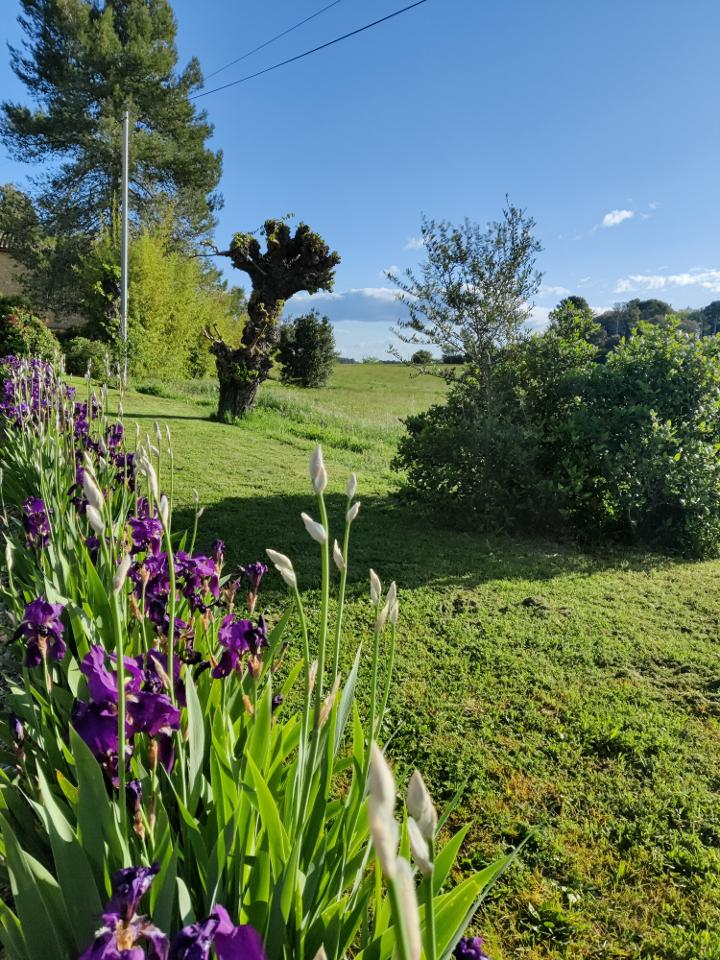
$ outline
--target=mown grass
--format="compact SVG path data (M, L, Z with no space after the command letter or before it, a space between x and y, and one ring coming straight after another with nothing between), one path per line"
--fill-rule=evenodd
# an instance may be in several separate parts
M720 562L692 563L613 548L591 554L567 544L521 541L455 531L396 498L398 478L389 467L404 413L421 409L443 394L441 381L413 378L406 368L339 367L330 390L304 392L268 384L259 411L236 428L209 421L209 408L175 386L175 400L130 393L125 402L126 416L149 430L155 417L172 429L176 461L175 492L180 519L188 521L192 487L199 490L207 507L202 523L202 544L222 536L231 564L258 558L269 545L291 554L312 604L317 586L317 548L304 532L298 513L313 506L308 493L307 458L315 442L323 442L331 481L330 514L340 524L344 482L351 469L358 471L363 508L353 535L346 641L347 657L371 624L366 579L370 565L388 582L396 578L401 591L402 621L390 719L390 752L399 768L419 766L441 803L465 782L461 816L473 823L463 851L466 867L481 865L534 832L515 865L498 886L479 922L493 958L652 958L666 960L720 960L720 675L718 651ZM283 599L279 582L270 577L264 600L275 613Z

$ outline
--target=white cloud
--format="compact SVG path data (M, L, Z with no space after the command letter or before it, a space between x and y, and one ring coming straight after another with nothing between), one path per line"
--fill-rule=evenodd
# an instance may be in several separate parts
M286 317L296 316L315 306L334 322L348 321L373 322L392 324L407 316L406 307L399 301L400 291L390 287L365 287L351 289L340 292L321 292L311 295L306 293L298 294L291 298L286 305L285 312Z
M616 226L626 220L631 218L635 215L635 211L624 209L615 209L604 215L602 222L602 226L606 228Z
M532 308L531 313L527 321L527 327L533 331L539 331L545 328L549 322L549 318L550 308L534 305Z
M587 277L580 278L578 282L578 287L583 286L589 283L592 278L590 277L592 276L585 276Z
M395 264L388 266L385 270L381 270L378 275L382 279L386 279L388 275L396 276L400 274L401 271L399 266Z
M656 210L659 206L660 205L658 201L650 201L648 204L649 209L652 210Z
M539 288L538 296L557 296L561 297L570 295L571 291L563 286L543 285Z
M405 250L418 250L423 248L425 244L423 238L418 236L411 236L407 241L405 245Z
M656 291L672 288L691 286L697 286L716 293L720 293L720 269L701 269L673 275L647 274L630 275L617 281L615 292L620 293L626 293L639 290Z

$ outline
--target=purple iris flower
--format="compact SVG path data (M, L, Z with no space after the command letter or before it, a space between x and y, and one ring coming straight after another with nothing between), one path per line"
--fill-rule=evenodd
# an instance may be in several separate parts
M28 542L31 547L45 547L49 542L51 530L44 501L40 498L30 497L23 503L23 522L27 535Z
M184 927L173 939L170 944L168 960L209 960L215 932L219 924L219 919L211 916L205 920Z
M109 449L114 450L123 442L124 430L123 424L118 422L112 425L108 428L106 441Z
M282 693L278 693L273 696L271 704L272 714L284 703L284 696Z
M18 747L23 744L25 737L25 730L24 725L20 719L14 713L10 713L8 717L8 727L14 743Z
M55 660L62 660L66 652L66 645L63 637L64 627L60 619L64 608L62 604L52 604L39 597L25 607L23 619L15 635L24 637L27 641L26 654L26 667L38 667L42 662L44 657L49 657Z
M191 609L195 610L205 608L204 599L209 592L216 600L220 595L219 574L219 566L213 558L202 555L191 557L179 550L175 558L178 577L184 581L183 594L190 602Z
M169 938L143 916L136 914L138 904L151 885L159 868L155 865L151 867L131 867L120 870L112 877L112 897L103 914L104 925L98 932L92 945L85 950L78 960L167 960ZM144 942L148 947L147 954L140 944Z
M216 904L212 916L220 920L215 933L214 945L218 960L265 960L265 953L262 939L256 930L250 925L234 925L230 919L228 912L222 905Z
M153 737L160 733L168 734L180 727L180 710L173 705L169 697L163 694L159 694L139 692L128 694L127 701L128 720L130 728L133 733L145 733Z
M213 677L222 678L239 669L242 661L242 655L246 652L256 656L260 649L268 643L266 622L262 616L257 625L249 620L235 620L232 614L228 614L223 620L219 632L219 642L225 648L218 664L213 671Z
M93 563L96 563L99 553L101 542L97 536L91 535L85 539L85 545Z
M150 867L133 867L123 868L115 872L111 880L112 896L106 910L107 913L115 913L125 920L130 920L135 914L140 901L152 884L159 870L159 865L155 864Z
M131 816L135 816L141 811L143 796L141 781L134 779L127 782L126 787L126 800L128 811Z
M211 555L218 567L222 566L224 558L225 544L222 539L216 539L211 545L210 551Z
M147 517L148 518L130 518L129 522L132 532L132 547L131 551L132 555L142 552L146 552L156 555L160 553L163 531L162 525L159 519Z
M144 681L142 691L158 694L165 693L168 688L168 659L166 654L151 648L143 658L139 656L138 661L144 668ZM173 686L177 701L182 706L186 705L184 685L181 678L181 661L177 655L173 660Z
M77 701L72 711L71 720L75 730L98 761L109 785L118 787L118 728L117 709L115 705L104 705ZM131 743L126 743L126 763L132 754L133 748Z
M208 919L184 927L171 942L168 960L208 960L213 946L218 960L265 960L265 952L259 934L249 925L234 926L226 910L222 905L217 905Z
M249 589L252 593L257 593L263 578L268 573L268 566L258 560L240 567L241 574L248 583Z
M490 960L489 956L485 953L483 945L483 938L479 936L475 937L467 937L460 939L453 952L453 956L458 960Z
M116 656L108 653L101 645L93 645L81 662L80 667L81 672L86 676L91 699L97 704L118 704L117 674L111 671L106 665L106 661L116 662ZM124 660L126 672L126 690L128 695L140 691L144 677L142 671L134 659L125 656Z

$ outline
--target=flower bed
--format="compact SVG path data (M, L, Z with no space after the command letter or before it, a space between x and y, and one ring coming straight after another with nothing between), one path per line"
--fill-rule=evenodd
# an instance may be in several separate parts
M462 936L484 896L511 856L452 886L448 881L467 828L451 836L445 826L454 805L437 814L419 773L413 774L400 810L393 776L378 744L387 705L399 610L395 584L384 595L380 579L371 572L370 600L376 611L370 654L359 649L347 678L338 672L350 532L359 510L354 476L349 480L343 545L331 544L324 499L327 477L319 447L311 459L310 476L320 521L301 515L309 535L316 539L323 575L318 632L311 633L291 560L273 549L267 554L290 591L290 604L276 624L258 614L260 588L269 568L259 560L228 576L219 541L206 556L194 551L200 508L190 533L172 530L173 453L161 430L128 448L120 410L111 415L106 392L79 399L44 361L4 360L0 448L6 567L1 599L18 647L17 675L3 694L10 714L1 730L0 809L3 867L11 896L0 902L0 939L10 960L167 960L224 960L360 956L370 960L459 957L482 960L482 941ZM362 718L354 694L360 670L370 671L372 695L367 718ZM302 641L296 653L285 638L290 617L298 622ZM338 614L330 621L330 590L338 589Z

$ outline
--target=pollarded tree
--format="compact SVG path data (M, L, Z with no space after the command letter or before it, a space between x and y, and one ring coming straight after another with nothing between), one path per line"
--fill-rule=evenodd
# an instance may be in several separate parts
M252 284L252 292L247 305L248 318L238 347L229 346L216 329L212 337L212 351L215 356L220 389L218 418L229 423L251 410L254 405L259 387L267 378L272 366L272 356L278 341L278 322L286 301L295 294L304 291L311 293L332 289L335 268L340 261L339 254L331 250L319 234L312 232L306 224L300 223L293 234L285 220L268 219L262 229L267 244L264 253L258 239L251 233L236 233L228 250L218 254L229 257L234 267L248 274Z

